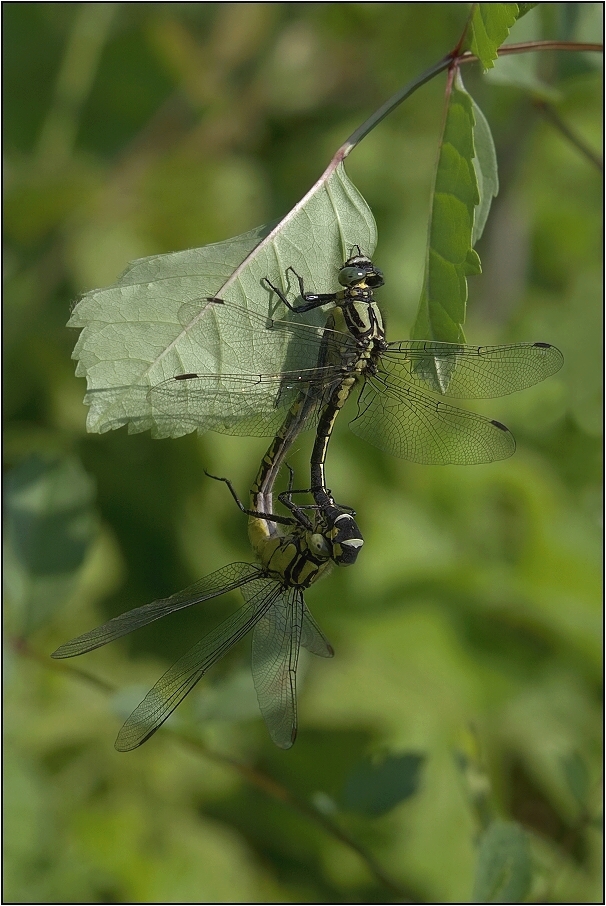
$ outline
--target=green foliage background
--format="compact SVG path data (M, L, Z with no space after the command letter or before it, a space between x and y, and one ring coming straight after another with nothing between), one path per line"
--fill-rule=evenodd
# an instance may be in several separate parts
M266 445L263 440L214 435L161 442L120 432L86 436L83 381L75 379L70 355L77 336L63 326L77 294L111 282L136 257L219 241L281 216L304 194L344 138L387 97L456 44L467 12L464 4L14 4L4 6L5 220L5 453L8 461L5 899L17 902L231 901L384 902L391 896L357 855L315 823L250 785L227 764L210 760L166 732L128 756L112 749L119 722L166 666L232 607L236 598L182 614L72 664L122 689L118 697L49 661L55 646L118 612L168 594L233 560L249 558L245 522L223 487L204 478L203 467L229 476L244 495ZM586 902L599 900L599 814L601 647L601 439L601 194L599 173L541 117L527 92L487 81L467 66L464 83L487 117L496 140L501 186L479 248L484 274L471 280L466 336L471 343L541 340L559 344L567 360L561 373L537 388L482 408L514 429L519 445L514 459L488 466L431 468L394 461L353 437L343 416L330 450L329 477L338 500L355 506L367 543L354 570L338 570L307 594L307 603L336 648L334 661L311 660L300 692L300 738L289 753L272 747L247 684L247 645L239 646L182 708L177 726L196 733L205 746L256 766L305 801L336 812L335 818L417 902L469 900L475 876L478 790L490 782L493 813L522 824L531 837L534 900ZM380 297L391 339L408 337L421 290L430 192L442 111L444 76L425 86L369 136L348 160L347 170L372 207L380 230L376 260L387 276ZM559 89L559 114L594 148L600 143L601 83L592 59L562 53L539 60L542 81ZM419 787L387 815L356 808L355 779L365 758L387 753L420 766ZM595 4L541 4L518 24L543 29L543 37L586 39ZM472 724L483 754L475 773L460 771ZM291 461L304 476L311 439L303 436Z

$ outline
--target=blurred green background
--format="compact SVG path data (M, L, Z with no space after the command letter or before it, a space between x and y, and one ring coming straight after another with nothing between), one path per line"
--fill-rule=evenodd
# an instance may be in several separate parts
M485 273L470 280L469 343L545 340L561 346L566 366L545 384L481 409L512 427L519 445L512 460L479 467L423 467L391 459L355 438L342 417L329 456L330 483L338 499L355 507L367 542L354 570L336 570L305 597L337 651L332 662L310 658L300 684L300 737L288 753L274 749L258 713L249 677L247 642L238 646L180 707L174 727L127 756L112 749L120 722L165 668L238 602L228 596L62 666L47 657L58 644L120 612L171 593L229 562L250 559L245 521L222 486L205 478L203 468L229 475L244 496L266 445L263 439L208 435L163 442L119 432L85 435L84 381L75 378L70 357L77 334L64 326L77 294L113 281L132 258L216 242L282 216L306 192L342 141L389 96L456 45L467 4L234 3L4 4L5 272L4 338L6 655L5 756L5 900L17 902L389 902L403 899L382 885L358 854L303 813L258 787L267 777L337 823L379 861L387 875L417 902L469 900L475 870L479 799L528 830L531 841L534 901L594 902L600 899L599 786L601 761L601 173L542 116L529 93L487 80L471 65L462 75L494 131L502 185L479 249ZM420 90L367 138L348 160L348 172L373 209L380 233L375 259L387 277L380 295L391 339L407 338L420 295L431 184L441 119L443 75ZM538 71L561 117L591 148L601 147L601 81L596 55L543 54ZM386 755L422 758L417 791L381 817L365 816L346 795L363 762ZM519 23L520 35L599 40L602 4L542 4ZM304 476L311 437L304 435L291 461ZM209 760L205 748L256 768L249 780L224 759Z

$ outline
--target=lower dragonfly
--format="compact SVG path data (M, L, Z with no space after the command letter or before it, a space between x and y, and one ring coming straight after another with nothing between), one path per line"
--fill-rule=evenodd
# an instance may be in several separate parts
M246 510L227 479L218 479L226 482L241 509L249 515L249 537L260 564L233 562L172 596L128 611L60 646L51 656L62 659L89 652L167 615L239 588L246 603L176 661L152 688L122 726L114 745L121 753L137 748L152 736L211 667L252 629L252 675L261 712L274 744L286 750L294 744L297 730L296 673L300 646L321 657L333 657L333 649L304 603L304 590L328 573L334 564L347 565L354 562L363 541L350 509L332 504L325 511L312 506L312 519L291 500L292 470L288 491L279 496L292 512L290 518L273 514L272 490L281 462L305 420L304 400L300 399L293 407L263 459L251 491L251 508Z

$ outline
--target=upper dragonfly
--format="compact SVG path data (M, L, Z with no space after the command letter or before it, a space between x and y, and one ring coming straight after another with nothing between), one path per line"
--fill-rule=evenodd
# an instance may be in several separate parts
M252 347L274 366L263 373L182 373L151 388L148 397L161 418L232 434L272 434L296 399L306 397L304 420L308 426L319 424L312 460L312 488L325 488L324 460L335 417L353 391L359 388L357 412L350 424L352 431L384 451L412 461L429 464L475 464L507 458L516 450L513 436L501 422L447 404L442 398L476 399L499 397L532 386L553 374L562 366L563 356L557 348L544 342L486 346L474 346L425 340L387 341L374 290L383 284L383 273L359 249L341 267L337 278L343 289L330 293L306 293L302 278L289 268L298 285L302 302L293 306L284 292L266 279L264 284L295 316L328 304L333 305L324 328L286 319L264 318L221 299L209 298L198 304L203 318L216 316L216 328L228 335L245 321L253 328ZM228 343L237 360L239 350Z

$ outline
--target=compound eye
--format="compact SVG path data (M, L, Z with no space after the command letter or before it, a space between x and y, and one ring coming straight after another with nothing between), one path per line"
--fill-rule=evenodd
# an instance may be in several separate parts
M309 536L309 548L317 555L329 558L331 553L329 545L324 536L318 533L314 533Z
M365 270L359 267L352 266L350 267L345 267L341 268L338 278L339 282L342 286L350 286L364 279L366 272Z

